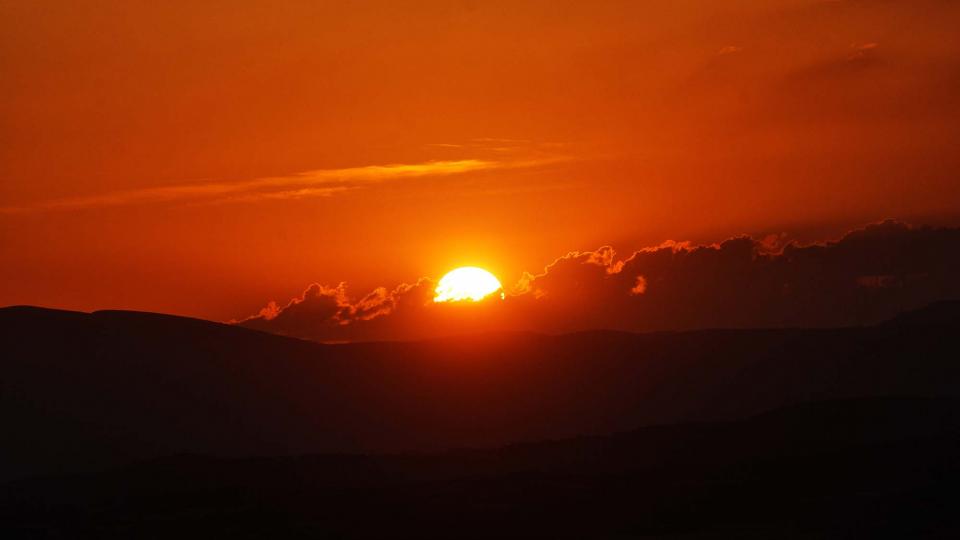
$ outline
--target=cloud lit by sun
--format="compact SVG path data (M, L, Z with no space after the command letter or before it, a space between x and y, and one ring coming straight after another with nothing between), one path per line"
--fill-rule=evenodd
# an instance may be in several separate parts
M460 267L449 272L441 278L435 290L434 302L445 302L469 300L474 301L479 301L492 294L502 290L502 285L494 275L483 269L475 267Z

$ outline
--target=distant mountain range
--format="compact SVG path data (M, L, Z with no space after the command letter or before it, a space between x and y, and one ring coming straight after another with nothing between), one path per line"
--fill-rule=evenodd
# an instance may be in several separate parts
M499 449L450 451L436 454L322 455L230 459L193 455L171 456L94 474L31 478L0 484L0 531L4 538L176 538L459 538L956 538L960 532L956 487L960 477L960 400L945 399L868 398L796 405L735 422L685 424L644 428L614 435L514 445Z
M0 347L3 351L0 419L4 428L0 478L93 470L144 459L187 453L234 457L332 452L432 451L612 433L647 425L730 420L797 403L868 397L960 397L960 303L952 302L905 314L886 324L864 328L720 330L642 334L597 331L555 336L504 333L473 335L424 342L324 345L206 321L148 313L113 311L82 313L27 307L0 308Z
M960 533L956 487L960 479L960 303L947 302L903 314L884 324L866 328L717 330L644 334L597 331L555 336L515 333L478 334L424 342L324 345L206 321L147 313L108 311L87 314L28 307L0 309L0 345L3 349L0 418L4 431L0 452L0 538L637 538L956 538Z

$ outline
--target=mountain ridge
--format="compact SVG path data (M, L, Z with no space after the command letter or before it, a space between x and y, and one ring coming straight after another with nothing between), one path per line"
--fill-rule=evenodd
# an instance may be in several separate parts
M523 333L483 334L419 342L375 342L327 345L194 319L119 311L89 314L32 308L0 308L0 345L4 350L0 418L11 430L0 461L0 478L48 472L84 471L174 453L206 453L228 457L328 452L440 451L447 448L499 446L515 442L612 433L646 425L729 420L804 401L887 396L948 397L960 396L960 348L951 324L917 324L831 329L755 329L654 333L588 332L555 336Z
M41 530L54 537L85 535L101 538L206 538L226 535L239 538L391 537L446 538L532 537L537 538L674 538L688 534L700 538L787 538L908 537L951 538L960 528L951 506L955 482L960 479L960 399L877 398L806 403L731 422L648 427L612 435L523 444L491 449L452 450L437 454L259 456L244 458L220 458L204 455L175 455L90 474L20 479L0 485L0 530L14 538L34 538Z

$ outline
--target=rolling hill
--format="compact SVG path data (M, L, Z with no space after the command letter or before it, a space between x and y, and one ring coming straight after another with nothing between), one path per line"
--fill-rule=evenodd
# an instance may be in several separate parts
M3 349L0 416L5 429L0 478L97 470L139 460L185 453L232 457L338 452L434 451L613 433L650 425L733 420L796 403L871 397L958 397L960 387L957 303L943 303L879 326L857 328L712 330L642 334L597 331L555 336L524 334L483 334L423 342L323 345L205 321L148 313L105 311L87 314L26 307L0 309L0 345Z

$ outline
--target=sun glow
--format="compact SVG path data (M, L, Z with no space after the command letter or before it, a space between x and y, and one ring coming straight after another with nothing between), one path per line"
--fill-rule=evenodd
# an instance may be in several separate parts
M501 297L503 296L501 283L494 275L483 269L475 267L460 267L449 272L441 278L435 290L434 302L445 302L469 300L474 301L479 301L491 294L501 291Z

